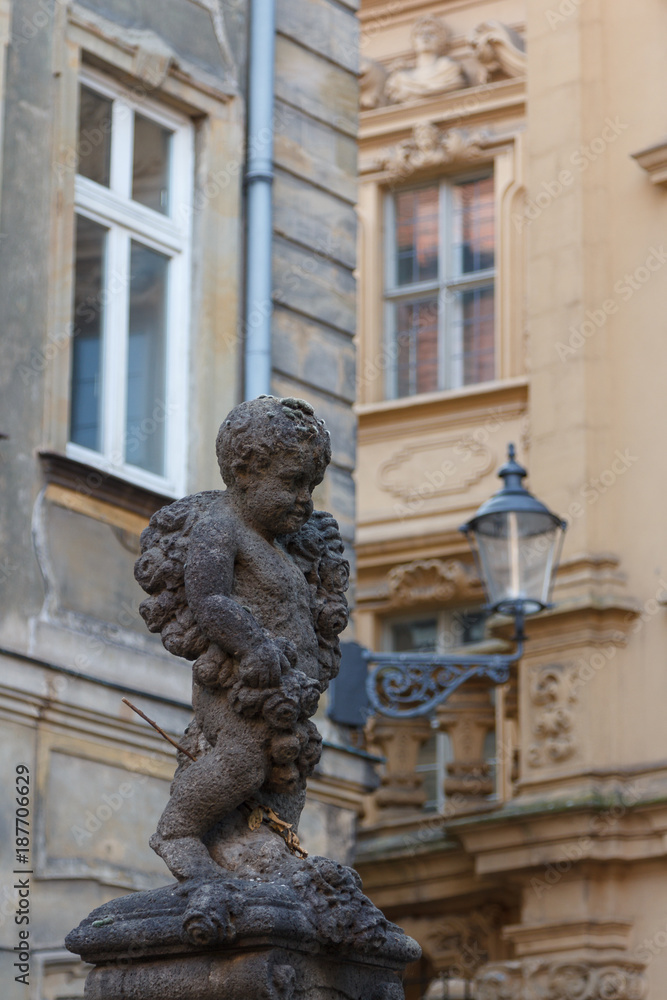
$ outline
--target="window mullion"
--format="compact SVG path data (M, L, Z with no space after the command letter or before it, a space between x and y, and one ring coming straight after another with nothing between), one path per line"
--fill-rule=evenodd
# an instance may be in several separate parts
M106 277L106 296L107 300L104 348L105 370L107 374L104 397L104 451L107 458L115 467L124 464L124 449L128 344L129 262L129 233L118 227L112 227L109 232L109 264Z
M436 279L432 281L423 282L402 286L386 293L386 300L397 302L421 298L429 297L438 292L440 284Z
M452 388L451 358L452 354L451 331L451 323L452 305L449 298L448 278L452 268L453 254L452 249L453 231L451 205L451 187L447 181L443 181L440 186L440 208L439 219L441 230L441 255L439 309L438 316L439 328L438 332L440 347L439 364L440 362L439 384L442 389Z

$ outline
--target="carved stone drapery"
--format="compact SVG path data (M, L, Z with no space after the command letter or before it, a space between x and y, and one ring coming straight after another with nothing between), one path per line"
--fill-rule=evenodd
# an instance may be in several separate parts
M537 959L528 960L496 963L487 966L476 976L474 994L477 1000L562 1000L569 997L578 1000L643 1000L647 994L647 982L643 972L643 966L630 960L604 961L595 964L588 962L548 962Z
M543 664L532 667L529 685L530 702L534 712L532 726L533 740L525 752L529 766L534 767L563 762L574 754L576 746L572 705L576 701L575 668L573 664Z
M470 43L476 60L483 69L484 82L495 72L501 72L506 76L511 78L524 75L526 71L526 56L524 40L514 31L496 20L488 20L477 27L470 37Z
M387 575L389 602L392 608L405 607L426 603L462 602L468 600L477 600L483 595L480 581L458 560L427 559L415 561L394 567Z
M411 137L386 150L381 156L380 166L386 170L391 180L397 180L431 167L455 164L473 163L484 158L486 146L490 138L489 133L483 130L470 131L462 128L454 128L447 131L440 130L436 125L430 122L420 122L415 125Z
M389 74L385 86L385 94L389 101L397 103L403 101L445 93L463 86L466 81L463 66L446 54L450 46L451 33L442 19L431 16L419 17L414 23L411 33L414 56L414 66L397 68Z
M360 103L361 110L366 110L385 105L387 101L384 91L388 72L380 63L367 57L362 56L360 60L359 85Z

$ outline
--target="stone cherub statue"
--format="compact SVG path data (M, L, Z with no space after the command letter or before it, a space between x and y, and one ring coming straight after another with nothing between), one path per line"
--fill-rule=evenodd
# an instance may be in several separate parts
M219 430L216 453L227 489L191 495L156 512L142 536L135 576L148 595L139 608L150 630L160 633L167 650L193 661L193 719L183 738L170 798L150 843L177 879L177 884L112 900L92 912L66 940L67 947L98 966L91 972L86 995L102 1000L136 996L144 1000L274 997L283 1000L327 996L334 1000L401 1000L399 970L419 956L419 947L364 897L357 873L327 858L308 857L298 841L297 826L305 800L306 781L320 758L321 738L312 720L320 695L339 669L339 635L347 623L346 591L349 573L337 524L329 514L313 510L312 491L322 480L331 455L329 434L307 401L263 396L234 407Z
M221 426L215 449L226 488L185 498L157 512L142 536L142 554L135 567L136 579L150 595L139 608L150 630L160 632L166 648L193 661L193 721L182 744L197 760L181 754L169 801L151 843L178 879L220 875L220 869L239 864L239 834L247 830L248 814L291 825L290 844L305 800L305 784L320 756L321 737L309 717L315 712L319 696L337 672L340 658L338 635L348 622L345 595L349 571L336 521L324 512L313 512L312 491L321 482L331 456L329 434L308 403L292 398L262 397L235 407Z

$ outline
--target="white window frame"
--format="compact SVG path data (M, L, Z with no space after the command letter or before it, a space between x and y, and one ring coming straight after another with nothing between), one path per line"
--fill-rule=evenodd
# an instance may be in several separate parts
M190 315L191 239L194 157L194 129L190 119L149 98L136 99L123 87L87 66L80 71L79 83L113 101L110 160L110 183L109 188L76 174L74 212L108 228L105 270L107 293L102 314L101 370L103 374L100 409L102 448L99 452L69 441L66 447L67 456L143 487L178 497L185 489L186 469L188 362ZM165 473L159 476L124 460L127 381L129 282L122 277L128 274L130 248L132 239L169 257L165 314ZM169 177L170 208L168 216L131 200L134 111L172 131ZM122 331L121 345L108 331ZM115 275L122 276L117 286L109 287Z
M491 285L497 290L497 267L464 274L454 274L451 268L455 238L454 225L453 188L459 184L491 177L495 180L493 166L482 169L414 184L386 193L384 204L384 328L386 332L386 350L393 363L386 366L385 395L387 399L410 398L418 394L414 392L402 397L398 395L398 378L395 319L395 306L403 301L416 302L436 297L438 301L437 332L438 356L437 392L463 387L462 325L454 322L454 293ZM438 188L438 276L432 280L400 285L395 284L396 264L396 195L404 191L413 191L435 186ZM494 380L497 376L498 356L497 331L494 327ZM496 242L494 262L498 251L498 235L496 226Z

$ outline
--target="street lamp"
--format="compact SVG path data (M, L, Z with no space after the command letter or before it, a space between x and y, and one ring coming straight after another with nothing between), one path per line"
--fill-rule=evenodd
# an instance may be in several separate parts
M461 529L470 543L478 572L486 593L489 611L511 615L514 619L516 648L513 654L444 655L428 654L367 654L371 667L366 683L371 707L379 713L396 718L408 718L429 714L468 678L483 676L498 684L508 681L511 665L520 659L523 651L524 617L548 608L559 560L566 523L524 488L522 483L527 471L516 462L514 445L508 446L508 461L497 473L503 481L503 487L481 506L474 516Z

